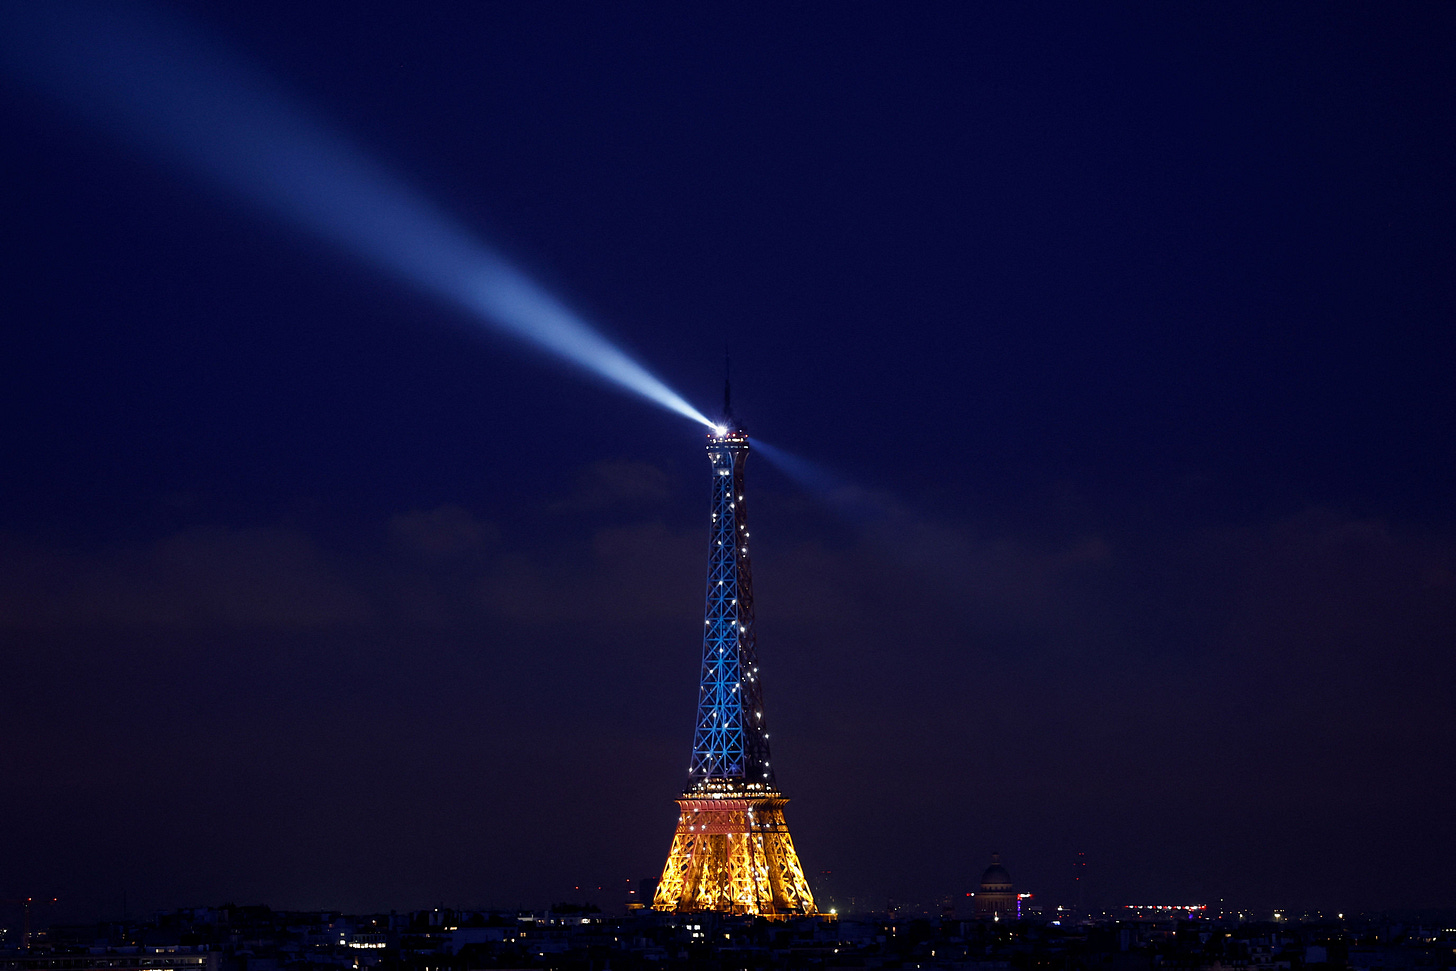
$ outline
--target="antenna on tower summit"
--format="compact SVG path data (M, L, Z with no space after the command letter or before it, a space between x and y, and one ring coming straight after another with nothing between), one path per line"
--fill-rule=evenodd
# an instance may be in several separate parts
M731 422L733 417L731 406L731 359L728 348L725 344L725 365L724 400L723 417L726 422Z

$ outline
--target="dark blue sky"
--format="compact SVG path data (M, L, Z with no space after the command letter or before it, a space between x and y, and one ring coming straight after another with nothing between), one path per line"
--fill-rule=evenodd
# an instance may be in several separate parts
M211 33L522 265L702 409L715 404L725 341L733 347L736 409L756 435L835 470L860 493L848 518L759 461L751 467L760 647L792 832L823 898L930 900L969 889L993 849L1025 888L1058 903L1081 850L1097 902L1230 898L1281 907L1453 906L1449 753L1456 742L1456 543L1451 325L1456 304L1456 15L1447 5L1169 6L401 4L209 3L169 7ZM299 907L542 902L661 869L689 747L706 538L707 466L694 425L551 362L103 133L7 74L4 87L0 501L1 822L34 838L0 847L5 896L59 893L84 917L109 908L252 900Z

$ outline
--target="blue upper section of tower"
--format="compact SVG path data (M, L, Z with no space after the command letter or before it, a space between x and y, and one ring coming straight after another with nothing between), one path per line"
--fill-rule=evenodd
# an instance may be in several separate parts
M769 755L768 730L762 700L755 644L748 530L744 485L744 467L749 451L748 435L729 418L728 423L715 427L708 436L707 450L712 468L711 522L700 693L688 791L762 791L775 789Z

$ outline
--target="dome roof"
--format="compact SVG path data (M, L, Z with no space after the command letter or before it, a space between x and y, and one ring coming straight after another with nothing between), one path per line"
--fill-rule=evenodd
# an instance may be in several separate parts
M998 889L1003 886L1009 888L1011 884L1011 880L1005 868L999 865L993 865L984 872L981 881L982 889Z
M1000 863L999 854L992 854L991 866L983 874L981 881L981 887L982 891L1000 890L1009 891L1013 885L1008 872Z

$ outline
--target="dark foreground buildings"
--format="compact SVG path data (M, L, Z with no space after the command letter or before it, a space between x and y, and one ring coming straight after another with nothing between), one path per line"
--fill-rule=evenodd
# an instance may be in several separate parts
M357 916L328 912L284 912L259 906L169 911L145 921L53 927L37 935L31 949L0 953L0 971L475 971L535 968L568 971L663 971L825 968L946 969L984 971L1378 971L1456 968L1456 913L1349 919L1243 922L1237 919L1132 918L1130 909L1094 920L978 920L842 915L838 921L807 917L774 920L716 914L672 915L642 909L622 918L564 905L544 913L442 910Z

